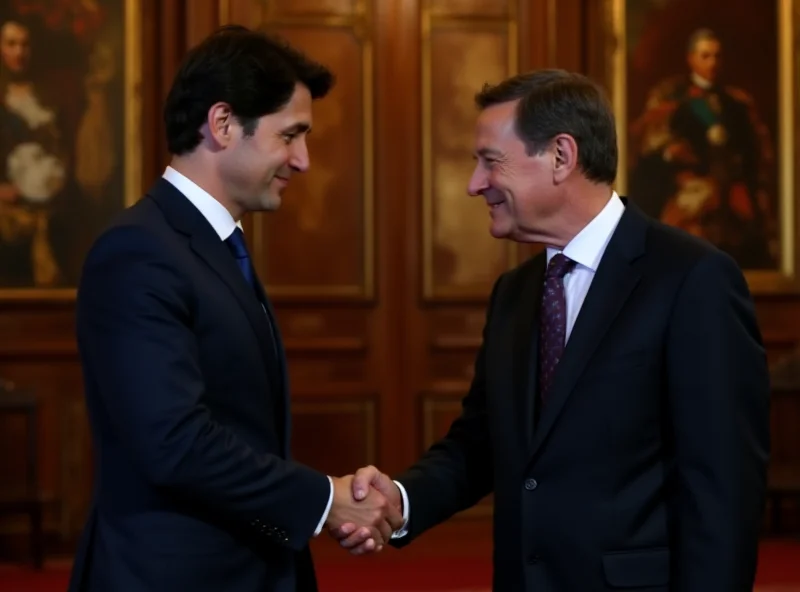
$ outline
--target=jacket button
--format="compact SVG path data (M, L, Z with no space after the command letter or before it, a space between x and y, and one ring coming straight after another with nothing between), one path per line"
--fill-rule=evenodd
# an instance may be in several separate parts
M525 489L529 491L531 491L535 490L538 486L538 484L536 480L531 478L532 479L526 479L525 484Z

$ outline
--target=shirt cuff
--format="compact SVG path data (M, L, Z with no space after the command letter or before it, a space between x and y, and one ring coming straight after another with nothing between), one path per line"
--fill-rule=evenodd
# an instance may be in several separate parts
M409 513L410 513L408 494L402 484L395 480L394 482L400 491L403 503L403 523L402 527L391 535L392 540L404 537L408 532Z
M334 491L333 483L331 478L332 477L328 476L330 486L330 490L329 499L325 510L314 534L315 538L320 533L327 519L332 506Z

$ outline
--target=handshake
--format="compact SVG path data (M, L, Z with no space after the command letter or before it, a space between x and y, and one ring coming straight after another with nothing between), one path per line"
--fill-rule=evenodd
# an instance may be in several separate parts
M372 465L358 470L356 474L333 479L333 499L326 523L330 534L354 555L381 551L393 534L404 526L402 494L396 484L386 475Z

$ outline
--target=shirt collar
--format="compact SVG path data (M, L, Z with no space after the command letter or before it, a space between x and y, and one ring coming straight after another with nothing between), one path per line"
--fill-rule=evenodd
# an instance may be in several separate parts
M553 256L560 252L578 264L595 272L607 245L626 207L615 191L611 197L603 209L564 247L563 252L551 247L547 247L547 259L548 263Z
M709 89L713 86L712 82L708 80L693 72L692 71L691 76L692 82L697 86L705 90Z
M234 220L230 213L221 203L191 180L168 165L162 177L174 186L199 210L223 241L230 237L237 226L241 229L241 223Z

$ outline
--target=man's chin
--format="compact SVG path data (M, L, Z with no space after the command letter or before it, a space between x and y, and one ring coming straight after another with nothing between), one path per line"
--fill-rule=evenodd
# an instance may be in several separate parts
M490 233L492 237L498 239L502 239L509 238L514 230L507 224L491 224L490 229Z
M282 199L279 193L275 192L271 192L261 198L261 207L262 211L275 211L279 209L282 203Z

